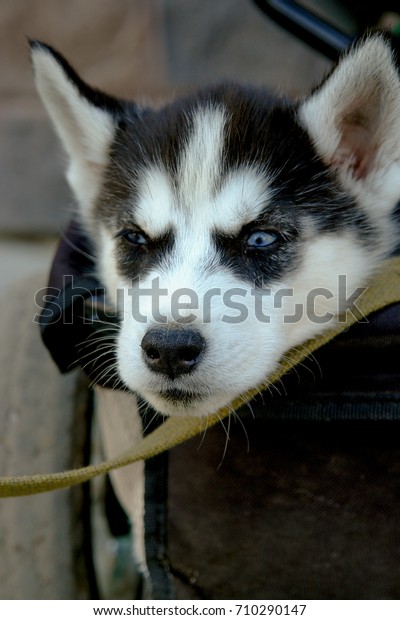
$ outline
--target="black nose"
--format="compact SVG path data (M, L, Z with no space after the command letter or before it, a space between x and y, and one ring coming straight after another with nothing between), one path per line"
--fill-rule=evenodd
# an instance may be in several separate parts
M151 328L143 338L141 345L145 361L147 365L152 371L165 374L173 379L182 374L188 373L194 370L197 365L201 355L205 348L205 340L198 331L180 327L163 326Z

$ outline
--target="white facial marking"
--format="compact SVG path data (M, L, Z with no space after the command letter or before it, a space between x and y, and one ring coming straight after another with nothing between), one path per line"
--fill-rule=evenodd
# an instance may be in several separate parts
M210 210L209 216L213 220L214 226L220 230L230 234L234 234L239 232L242 226L256 219L262 211L271 201L272 193L268 185L268 177L266 173L254 167L247 166L243 166L227 174L220 191L216 197Z
M204 203L210 199L221 173L221 161L224 138L224 130L226 122L226 116L223 108L210 107L198 109L194 114L193 121L193 129L179 163L179 188L178 192L180 205L186 213L192 211L200 202Z
M226 116L222 108L207 108L194 113L193 130L180 158L177 175L177 187L174 186L168 172L160 166L153 166L140 172L138 184L138 202L133 211L134 220L148 235L157 237L171 229L178 232L193 222L193 228L197 230L202 229L208 236L210 231L217 230L230 234L238 233L243 225L255 219L271 199L272 193L269 187L267 174L255 166L244 165L222 174L222 152ZM192 242L192 252L196 246Z
M172 186L169 178L165 171L155 166L142 171L139 179L138 188L138 203L134 213L134 218L138 226L149 235L156 237L161 236L167 232L171 225L171 214L174 209L175 198Z
M285 279L285 285L288 289L293 291L293 296L284 298L282 306L282 315L289 316L296 316L296 305L303 308L303 314L300 320L285 323L285 339L287 348L299 345L312 337L334 325L338 315L346 309L339 304L349 297L356 289L367 285L371 264L375 262L373 249L362 246L353 233L346 233L323 234L319 233L311 242L304 245L303 257L298 268L288 275ZM325 321L319 324L320 317L324 317ZM345 276L345 280L339 280L339 276ZM339 289L343 284L343 290Z

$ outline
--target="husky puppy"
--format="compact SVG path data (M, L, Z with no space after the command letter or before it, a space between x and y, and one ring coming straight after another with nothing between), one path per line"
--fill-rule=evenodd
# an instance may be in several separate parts
M33 41L31 49L36 85L69 157L68 179L78 203L82 225L95 246L97 275L106 288L109 303L118 308L120 328L117 340L117 373L123 384L165 415L197 415L211 414L266 378L275 369L284 352L331 327L384 260L394 252L399 235L394 214L400 195L400 83L390 39L377 32L356 43L342 58L323 83L304 99L293 101L258 90L225 83L155 109L114 98L86 85L61 55L43 43Z

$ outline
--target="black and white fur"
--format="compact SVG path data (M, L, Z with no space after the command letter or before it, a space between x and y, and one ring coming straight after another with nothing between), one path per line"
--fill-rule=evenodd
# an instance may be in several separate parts
M121 325L117 343L118 376L133 393L138 393L161 413L172 415L202 415L212 413L269 376L286 350L331 327L344 307L338 307L338 275L346 275L348 292L365 285L384 259L394 251L399 236L393 213L400 198L400 82L391 45L385 34L373 34L352 47L327 78L312 94L298 102L272 96L263 91L232 85L214 87L155 109L115 99L87 86L59 54L41 42L31 44L36 85L69 157L68 180L75 194L83 224L95 247L98 279L105 285L110 302L119 305ZM148 288L155 277L169 294L161 298L160 312L169 318L164 325L134 321L130 312L132 287ZM200 309L192 323L183 319L195 311L189 306L181 309L182 321L172 321L170 307L172 292L183 287L196 291L200 299L211 289L221 289L221 295L212 301L212 320L206 323ZM332 291L332 298L322 297L315 313L333 312L334 318L322 326L306 318L286 325L282 317L293 313L297 303L306 306L307 292L318 287ZM222 315L237 314L222 304L223 292L236 288L247 294L238 299L249 306L249 317L240 323L221 322ZM269 324L258 320L251 309L264 287L272 292L262 297L263 313L270 316ZM175 372L174 361L179 347L186 350L187 370ZM276 305L273 293L290 288L294 294ZM150 297L140 297L140 314L150 316ZM254 233L261 233L267 244L254 245ZM170 357L163 367L156 358L159 352ZM143 346L150 330L152 351ZM168 341L168 353L162 350L162 333ZM121 397L134 406L134 396L125 394Z

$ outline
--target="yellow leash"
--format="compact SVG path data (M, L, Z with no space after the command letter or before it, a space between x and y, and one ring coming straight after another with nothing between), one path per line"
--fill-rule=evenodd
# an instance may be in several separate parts
M249 400L262 390L279 380L283 375L317 349L328 342L353 324L359 319L348 311L346 317L333 329L301 346L290 350L276 372L271 375L264 383L236 399L229 407L224 407L214 414L203 418L188 417L168 418L163 424L150 434L142 439L127 452L113 459L94 465L52 474L0 478L0 497L8 497L35 494L67 487L87 481L94 477L131 464L140 460L148 459L202 432L230 414L230 412L242 406L244 400ZM360 299L357 305L362 315L366 316L386 306L400 301L400 256L386 262L381 273L376 276Z

